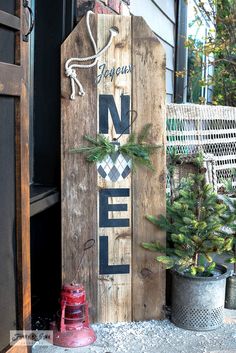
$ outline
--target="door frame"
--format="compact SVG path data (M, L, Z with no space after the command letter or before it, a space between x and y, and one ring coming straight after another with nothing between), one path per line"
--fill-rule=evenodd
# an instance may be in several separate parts
M29 43L23 41L23 33L26 33L28 28L27 11L23 6L23 0L16 0L16 9L15 16L0 10L0 24L5 26L15 31L15 64L11 64L0 62L0 95L12 96L16 99L15 116L15 149L16 157L15 162L16 172L15 176L16 194L15 206L16 216L16 256L17 286L16 290L17 310L17 329L24 330L31 328L31 297L30 274L30 206L29 183L29 108L28 85L28 49ZM21 353L30 352L30 347L13 345L7 347L2 351L14 353L14 352Z

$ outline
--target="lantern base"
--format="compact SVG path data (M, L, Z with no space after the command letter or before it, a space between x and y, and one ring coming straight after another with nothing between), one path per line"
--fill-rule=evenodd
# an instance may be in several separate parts
M57 327L56 322L52 322L51 324L51 328L53 331L53 344L57 346L71 348L81 347L86 346L91 344L96 341L96 336L94 330L90 327L80 327L73 329L63 331L59 331Z

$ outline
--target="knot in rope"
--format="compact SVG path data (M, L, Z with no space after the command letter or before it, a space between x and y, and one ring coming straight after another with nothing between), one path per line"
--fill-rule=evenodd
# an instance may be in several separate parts
M70 78L71 84L72 93L70 97L71 100L75 100L75 82L78 85L79 89L79 94L80 96L84 96L85 94L85 92L82 85L78 79L77 78L76 70L71 67L69 67L65 69L65 72L66 76Z
M68 77L70 77L74 79L78 77L77 76L75 69L70 68L72 67L67 67L69 68L65 69L65 75Z
M79 88L79 95L84 97L85 93L85 92L82 85L78 79L77 76L75 68L88 68L92 67L96 65L98 61L98 57L104 53L110 46L112 43L113 38L119 33L119 32L118 28L114 27L109 28L110 36L110 37L106 45L101 50L97 51L97 46L91 31L89 20L90 15L95 13L91 12L93 11L88 11L86 15L86 24L89 36L92 43L95 54L91 56L78 58L71 58L66 61L65 66L65 75L70 78L71 84L71 88L72 92L70 98L70 99L74 100L75 98L75 84L77 84ZM73 62L79 62L92 61L90 60L94 60L92 63L88 64L77 64Z

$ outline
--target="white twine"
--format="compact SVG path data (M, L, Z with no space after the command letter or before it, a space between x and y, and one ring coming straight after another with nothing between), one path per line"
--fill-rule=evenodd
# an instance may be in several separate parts
M94 50L95 54L91 56L78 58L71 58L66 61L65 66L65 75L70 78L72 94L71 93L70 98L71 100L75 100L75 85L76 83L79 89L79 95L84 97L85 93L85 92L81 83L77 77L76 71L75 68L90 68L96 65L99 57L101 55L109 48L112 43L113 37L115 37L118 33L118 29L117 29L113 27L109 28L110 36L107 43L103 48L98 51L97 46L91 31L90 24L90 15L95 13L91 12L93 11L88 11L86 15L86 25L91 42ZM92 63L88 64L81 64L71 63L74 62L80 62L91 61L89 60L94 60Z

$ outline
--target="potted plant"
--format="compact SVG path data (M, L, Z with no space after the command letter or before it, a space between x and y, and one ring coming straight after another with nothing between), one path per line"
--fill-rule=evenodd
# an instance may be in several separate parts
M235 203L236 197L236 191L234 183L236 179L236 169L232 169L230 172L230 177L225 180L222 180L222 184L219 189L218 192L221 196L221 198L227 202L228 202L229 206L231 207L232 211L236 213L236 201ZM236 294L235 290L236 286L236 263L234 263L234 272L228 279L227 277L226 286L226 290L225 307L229 309L236 309Z
M182 180L178 189L178 194L172 202L167 204L167 217L162 216L157 217L149 215L145 217L158 227L167 231L168 247L163 247L159 242L143 243L143 247L152 251L156 251L163 254L156 257L157 261L163 263L167 269L172 269L172 312L171 319L177 326L194 330L210 330L219 327L223 322L223 314L225 294L225 285L228 274L227 267L214 263L213 254L228 254L228 263L235 263L236 259L233 253L234 237L236 215L229 203L219 199L218 195L214 193L211 186L205 183L204 178L205 171L201 164L201 158L197 156L197 172Z

